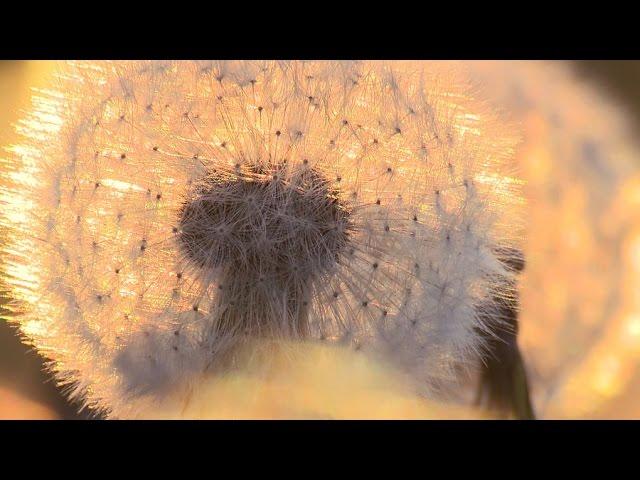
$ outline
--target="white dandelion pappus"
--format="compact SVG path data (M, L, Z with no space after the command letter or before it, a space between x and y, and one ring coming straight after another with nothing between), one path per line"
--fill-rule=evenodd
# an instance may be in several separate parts
M482 105L474 100L460 77L441 63L214 61L148 62L70 62L60 71L57 88L35 95L33 110L18 127L26 139L5 162L10 176L0 193L3 205L2 225L7 231L3 277L12 292L17 319L25 336L49 359L60 381L69 385L70 395L115 417L131 417L172 395L183 395L186 401L205 375L233 370L235 352L250 339L303 340L348 347L391 364L413 380L419 393L432 394L453 377L454 369L482 349L478 331L493 306L487 301L502 284L505 297L513 294L503 280L511 275L498 253L517 245L518 182L510 175L514 140Z

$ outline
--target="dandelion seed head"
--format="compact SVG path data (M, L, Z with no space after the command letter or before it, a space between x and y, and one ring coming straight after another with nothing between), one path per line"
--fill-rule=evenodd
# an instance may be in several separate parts
M150 62L70 62L62 67L52 89L35 96L33 110L18 127L25 139L6 161L10 179L1 189L2 224L8 233L4 279L13 294L17 320L25 334L52 363L60 381L69 385L70 395L117 417L128 417L170 392L183 392L186 399L205 374L233 370L235 347L249 338L318 341L377 357L409 375L421 393L432 393L453 376L454 369L483 347L475 329L486 319L496 285L511 274L495 249L517 245L518 181L514 179L510 161L516 141L470 92L459 74L436 62L415 63L349 62Z

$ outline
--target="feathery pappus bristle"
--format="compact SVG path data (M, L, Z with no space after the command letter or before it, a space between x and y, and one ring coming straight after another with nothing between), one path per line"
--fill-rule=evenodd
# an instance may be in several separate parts
M14 313L24 335L49 359L61 383L67 383L71 396L114 417L130 417L171 395L189 397L204 375L233 370L236 348L251 339L308 341L352 349L393 366L413 381L419 394L434 394L454 376L453 370L482 349L482 330L498 285L504 297L512 296L511 274L499 254L518 244L519 186L511 162L516 139L469 91L461 74L438 62L152 61L144 62L69 62L62 67L51 89L35 94L33 109L18 127L25 139L4 162L9 174L1 189L2 225L8 239L4 247L3 279L12 293Z

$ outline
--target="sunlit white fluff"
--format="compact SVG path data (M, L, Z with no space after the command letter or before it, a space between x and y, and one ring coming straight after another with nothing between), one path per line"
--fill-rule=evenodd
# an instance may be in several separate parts
M491 309L490 294L509 274L495 252L517 244L518 181L511 174L510 162L514 141L482 105L474 100L461 77L438 63L316 62L160 62L66 63L49 90L35 94L33 109L18 126L25 139L4 162L9 175L1 190L2 224L7 232L3 280L11 287L17 320L25 337L50 359L60 381L68 385L71 396L117 417L133 416L177 395L186 404L205 376L234 371L236 354L251 338L313 341L355 350L390 365L411 380L416 391L427 396L452 379L455 368L481 349L479 309ZM196 204L201 215L185 215L185 205ZM326 216L316 212L334 208L346 214ZM341 241L327 242L327 234L339 231ZM202 204L203 194L218 206ZM185 241L185 229L197 232ZM264 185L256 199L254 185Z

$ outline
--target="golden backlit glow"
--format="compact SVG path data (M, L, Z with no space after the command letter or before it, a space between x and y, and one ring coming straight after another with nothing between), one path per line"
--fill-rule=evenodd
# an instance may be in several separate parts
M58 418L54 411L47 407L23 395L16 391L4 386L0 386L0 420L53 420Z
M611 135L613 152L606 159L621 165L611 193L614 199L598 217L598 232L588 218L595 192L594 184L582 182L579 172L560 158L553 124L533 108L520 117L514 113L522 129L523 142L516 152L527 195L528 210L525 246L527 266L522 278L521 345L532 371L534 401L541 416L549 418L630 417L640 418L640 403L627 393L637 387L640 356L640 178L637 148L622 137ZM169 405L156 416L175 418L178 410L186 417L314 418L328 415L333 418L482 418L490 414L433 405L410 395L394 373L334 351L315 349L304 353L305 361L294 370L281 369L274 374L256 373L256 356L240 376L204 380L203 394L181 409ZM566 113L572 122L573 133L614 130L619 121L608 127L609 117L617 119L618 111L603 107L601 111L572 92L578 87L562 78ZM32 292L41 290L37 273L43 259L35 259L30 265L11 263L6 266L17 292L29 303L39 304L42 319L51 314ZM55 418L52 412L5 389L0 390L0 418ZM35 174L40 164L36 151L14 146L12 152L25 158L27 167L11 179L35 187ZM52 110L17 126L18 130L27 129L33 134L55 131L61 120ZM29 224L32 205L21 204L1 192L0 202L12 205L5 215L17 224ZM29 62L24 85L39 85L53 67L52 62ZM106 171L100 182L111 187L113 192L146 191L142 186L114 179ZM136 297L136 277L124 275L118 292L124 297ZM0 97L0 116L6 128L5 116L10 112L15 123L17 104L9 104L10 96ZM510 178L475 177L492 188L509 188ZM29 258L37 238L14 247L13 255ZM46 325L33 320L24 326L25 332L37 335ZM17 141L8 128L0 129L0 141L8 146ZM461 134L478 134L473 125L479 118L469 115L468 125L459 129ZM486 67L499 75L504 67ZM116 268L118 259L113 260L114 265L99 265L103 268ZM594 122L594 111L603 116ZM281 398L288 397L286 408ZM114 326L114 336L121 327Z

